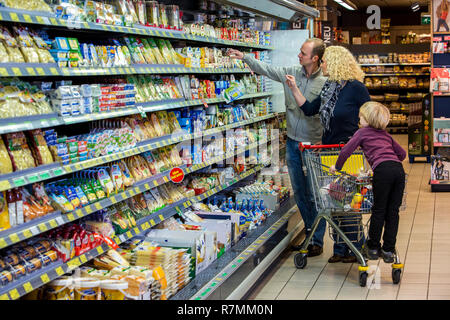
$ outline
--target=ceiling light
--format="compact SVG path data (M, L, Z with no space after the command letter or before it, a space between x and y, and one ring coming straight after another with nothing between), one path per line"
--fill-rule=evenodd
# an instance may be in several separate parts
M334 0L335 2L339 4L345 8L349 10L357 10L357 6L354 4L349 0Z
M412 4L411 7L412 11L415 12L419 10L420 8L420 4L417 2L416 2Z

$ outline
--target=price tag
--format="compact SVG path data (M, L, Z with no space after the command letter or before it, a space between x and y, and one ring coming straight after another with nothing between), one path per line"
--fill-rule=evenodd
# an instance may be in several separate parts
M50 279L46 273L44 274L40 277L43 284L50 282Z
M35 70L31 67L27 67L26 70L27 70L27 74L30 75L34 75L32 76L36 75L36 74Z
M45 72L43 68L39 67L37 67L36 70L39 75L44 76L45 74Z
M55 176L61 175L65 172L61 169L55 169L53 172Z
M20 241L20 239L16 233L13 234L9 236L10 240L14 243L16 243Z
M67 263L67 264L70 269L73 269L77 267L81 264L79 259L78 258L78 257L73 259L68 262Z
M97 252L99 255L104 253L104 249L100 246L98 247L97 248Z
M13 180L13 182L16 187L24 185L26 183L24 179L22 178L17 179Z
M59 75L59 73L57 69L53 67L52 68L51 66L50 71L53 75Z
M144 109L141 105L138 105L137 108L142 117L147 118L147 115Z
M13 67L12 70L14 74L14 75L18 76L22 76L23 74L21 70L19 70L21 69L17 67Z
M11 188L11 185L9 181L7 180L2 180L4 181L0 181L0 189L2 190L6 190Z
M150 223L152 227L156 224L155 223L153 219L149 221L151 222Z
M55 269L55 272L60 276L64 274L65 273L63 269L61 268L63 267L59 267Z
M30 230L26 229L28 230L23 231L23 234L25 238L29 238L33 236L33 235Z
M101 204L98 202L96 203L94 204L96 205L94 205L97 210L101 210L103 208Z
M20 21L18 16L17 13L13 12L11 12L10 15L11 20L16 22Z
M133 237L132 233L129 231L126 233L126 235L128 238L129 239Z
M9 292L10 297L14 300L18 299L20 296L20 295L17 289L14 289L10 291Z
M51 220L49 223L52 228L56 228L58 225L55 220Z
M36 176L32 175L34 176L29 176L27 177L29 182L33 183L34 182L35 182L39 179L38 176Z
M44 180L45 179L49 179L51 176L49 172L46 172L39 174L39 177Z
M71 221L75 220L74 215L72 214L68 214L67 217L69 221Z
M0 238L0 248L4 248L4 247L8 246L7 242L2 238Z
M85 255L83 255L80 257L81 263L86 263L87 261L87 259Z
M26 292L27 293L31 292L33 289L33 288L30 282L28 282L24 284L23 287Z
M9 298L7 294L4 294L0 296L0 300L9 300Z

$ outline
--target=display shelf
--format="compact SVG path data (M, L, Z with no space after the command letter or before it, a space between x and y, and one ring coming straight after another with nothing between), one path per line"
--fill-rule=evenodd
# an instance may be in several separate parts
M432 64L430 63L375 63L371 64L360 64L360 66L429 66Z
M68 223L87 216L93 213L106 208L114 204L122 201L161 185L169 182L171 169L164 172L157 174L149 178L137 182L126 190L115 195L109 197L68 213L62 213L57 211L39 219L33 220L0 232L0 249L10 246L14 244ZM267 144L267 140L263 140L252 144L243 148L228 153L224 156L220 156L200 164L196 164L189 168L184 165L179 167L186 175L204 168L213 164L219 162L229 159L240 153L257 148L261 145Z
M380 87L367 87L368 90L390 90L407 91L428 90L428 86L427 88L414 88L396 87L386 86L382 86Z
M59 68L56 63L0 63L0 76L5 77L31 77L54 76L71 76L75 77L84 76L126 75L143 74L191 74L212 74L251 73L251 70L247 68L188 68L183 65L172 65L166 64L162 65L142 64L134 64L127 66L119 67L91 68L87 67L67 68L68 67Z
M53 14L49 14L42 12L30 11L7 8L0 8L0 21L5 21L32 24L46 26L59 27L75 31L102 31L110 34L111 32L135 35L158 37L169 39L194 41L211 44L224 45L239 47L272 50L274 47L252 43L248 43L237 41L218 39L218 38L187 34L181 31L158 28L148 27L137 25L130 27L101 24L90 22L83 22L69 21L56 18Z
M417 76L428 76L430 75L429 71L428 73L368 73L364 74L368 77L371 76L371 77L380 76Z
M62 125L68 125L76 123L86 122L138 114L144 112L151 112L174 109L190 106L219 103L224 103L226 99L220 98L212 98L210 99L202 99L192 100L178 99L155 101L143 103L137 103L134 107L120 108L116 110L97 113L87 114L76 116L62 117L55 113L31 116L10 118L0 119L0 134L52 127ZM248 99L266 97L274 94L272 92L260 92L243 95L234 101Z
M4 191L12 188L19 187L33 183L50 179L96 166L125 158L176 143L199 138L228 130L273 118L277 114L270 114L265 116L239 122L216 128L208 129L204 131L190 134L176 134L168 135L139 142L136 147L109 155L104 156L68 165L63 165L59 163L50 164L2 175L0 175L0 191Z
M37 288L58 278L64 274L76 268L102 254L111 248L107 245L102 243L102 245L80 256L76 257L65 263L57 262L30 275L0 288L0 300L15 300ZM201 195L193 197L188 200L184 199L176 203L162 209L154 214L139 220L136 227L124 234L113 237L117 245L140 234L152 226L157 224L181 211L180 206L186 207L195 202L203 200L216 193L227 188L264 168L267 164L261 164L239 175L231 181L213 189Z
M194 279L178 292L169 300L199 300L216 299L225 300L231 291L237 287L248 274L256 268L271 250L274 243L279 243L281 239L275 239L278 231L283 230L289 220L295 213L292 208L296 206L294 199L290 197L281 204L279 209L272 213L263 224L259 226L245 237L237 242L231 249L226 251L221 257L217 259L208 267L197 275ZM240 280L232 279L239 272L243 273ZM227 289L223 288L227 285L227 281L232 282ZM222 288L225 292L220 292Z

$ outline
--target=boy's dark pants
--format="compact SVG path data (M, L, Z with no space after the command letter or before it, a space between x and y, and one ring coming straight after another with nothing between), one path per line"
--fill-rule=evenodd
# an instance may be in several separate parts
M399 220L399 207L401 206L405 185L405 173L401 163L393 161L386 161L381 163L375 168L373 178L373 183L374 205L373 205L369 231L369 239L367 244L370 249L376 249L380 248L380 243L383 227L384 225L383 244L382 249L387 252L392 252L395 250L396 238L398 230Z

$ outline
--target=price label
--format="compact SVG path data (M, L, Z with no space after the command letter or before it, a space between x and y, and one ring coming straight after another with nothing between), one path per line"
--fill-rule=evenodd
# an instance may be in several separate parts
M81 263L86 263L87 261L87 259L85 255L83 255L80 257Z
M17 289L14 289L10 291L9 292L10 297L14 300L18 299L20 296L20 295Z
M131 232L129 230L126 234L128 238L129 239L133 237Z
M154 220L153 219L151 220L150 221L151 226L154 226L155 224Z
M72 214L68 214L67 217L69 221L71 221L75 220L74 215Z
M77 267L81 264L80 260L77 258L70 260L67 264L71 270L72 269L73 269Z
M104 249L100 246L98 247L97 248L97 252L99 255L104 253Z
M0 300L9 300L9 298L7 294L4 294L0 296Z
M43 274L40 278L41 278L41 280L44 284L50 282L50 279L47 274Z
M4 181L0 181L0 189L2 190L6 190L11 188L11 185L9 181L7 180L2 180Z
M0 248L4 248L4 247L8 246L7 242L2 238L0 238Z
M20 239L16 233L13 234L9 236L9 237L12 242L12 243L16 243L20 241Z
M30 282L28 282L24 284L23 287L26 292L27 293L31 292L33 289L33 288Z
M42 179L49 179L51 176L49 172L45 172L40 174L39 173L39 177Z
M95 202L95 207L97 210L101 210L103 208L101 204L98 202L96 204Z
M49 223L52 228L56 228L58 225L55 220L51 220Z
M33 236L33 235L30 230L27 230L23 231L23 234L25 238L29 238Z
M141 105L138 105L137 108L142 117L147 118L147 115L144 109Z
M37 73L42 76L46 75L45 74L45 72L43 68L39 67L37 68L36 69Z
M64 274L65 273L63 269L61 268L63 267L59 267L55 269L55 272L60 276Z

